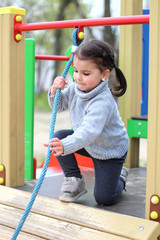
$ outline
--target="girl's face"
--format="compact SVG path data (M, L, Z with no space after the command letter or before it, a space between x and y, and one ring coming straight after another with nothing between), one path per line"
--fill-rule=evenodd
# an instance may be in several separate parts
M110 72L108 69L106 70L102 73L93 60L81 60L76 56L75 55L73 63L74 69L74 73L73 77L77 85L80 90L86 92L86 93L89 92L99 85L102 80L103 79L107 79L109 76Z

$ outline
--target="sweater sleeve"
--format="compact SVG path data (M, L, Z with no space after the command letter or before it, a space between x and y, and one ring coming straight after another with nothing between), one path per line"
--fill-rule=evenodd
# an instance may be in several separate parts
M106 103L101 105L99 103L97 106L97 102L96 102L91 105L80 126L73 134L66 137L67 138L62 139L62 143L64 148L64 154L62 155L67 155L94 143L97 138L101 133L103 130L104 126L107 122L110 116L110 114L112 110L112 106L108 103L108 107Z
M58 109L58 112L61 112L67 109L68 109L68 101L69 99L70 89L69 87L63 90L61 90L59 100L58 107L57 111ZM51 109L53 109L54 102L55 96L56 95L51 95L51 86L48 91L48 102Z

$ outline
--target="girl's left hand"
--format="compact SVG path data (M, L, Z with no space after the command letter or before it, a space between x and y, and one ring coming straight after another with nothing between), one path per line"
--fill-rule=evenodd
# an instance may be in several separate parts
M54 156L59 156L64 153L64 150L63 145L61 141L61 140L58 139L58 138L54 138L50 140L49 143L50 144L44 144L45 147L51 146L50 149L50 151L54 152Z

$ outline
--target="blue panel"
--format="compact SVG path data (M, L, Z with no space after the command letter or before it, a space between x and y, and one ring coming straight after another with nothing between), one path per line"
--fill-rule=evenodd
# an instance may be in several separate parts
M142 32L143 34L143 44L142 61L142 92L141 109L141 115L147 115L148 113L148 81L149 63L149 24L143 24ZM143 12L144 15L149 14L149 9L144 9Z

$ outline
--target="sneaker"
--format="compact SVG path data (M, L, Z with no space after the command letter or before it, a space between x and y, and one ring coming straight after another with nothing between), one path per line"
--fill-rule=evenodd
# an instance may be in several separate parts
M75 202L80 196L84 195L87 191L85 187L85 183L83 178L81 179L74 177L65 177L64 180L64 182L61 189L61 195L59 196L59 200L66 202Z
M128 175L128 169L126 167L122 167L121 174L120 175L120 179L123 181L125 186L126 186L127 179Z

